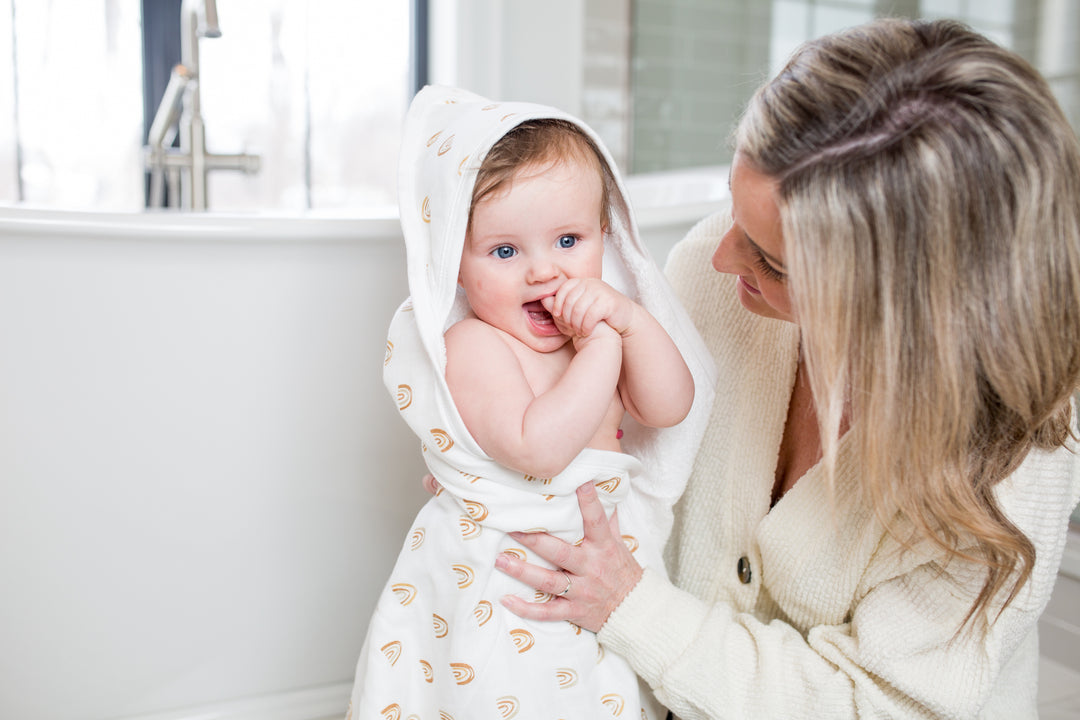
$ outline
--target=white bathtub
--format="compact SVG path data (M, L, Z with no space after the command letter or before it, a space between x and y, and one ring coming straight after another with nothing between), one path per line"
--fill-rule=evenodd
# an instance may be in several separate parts
M190 720L308 720L342 714L368 616L416 510L423 501L419 448L380 383L386 329L394 308L407 295L398 222L391 216L356 219L155 214L99 214L0 209L0 679L0 717L39 720L185 719ZM660 258L695 220L720 206L727 173L687 174L681 206L672 202L673 176L632 182L644 236Z

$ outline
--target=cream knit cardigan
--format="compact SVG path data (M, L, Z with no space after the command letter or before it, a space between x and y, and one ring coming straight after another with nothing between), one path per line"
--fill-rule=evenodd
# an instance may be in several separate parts
M1037 645L1036 620L1048 601L1062 553L1069 514L1080 494L1080 461L1069 449L1031 453L1018 470L997 487L1001 507L1034 543L1038 557L1029 583L985 634L953 636L983 578L957 560L942 568L940 554L925 548L903 554L857 497L858 471L841 445L834 502L815 467L770 511L770 493L796 365L797 333L793 324L761 318L740 307L732 278L712 270L709 259L729 221L724 213L705 218L674 251L666 270L717 360L719 383L712 418L687 489L676 510L676 523L666 554L674 585L649 570L604 625L598 638L610 650L620 652L678 718L1010 718L1036 718ZM749 583L740 581L739 558L750 572Z

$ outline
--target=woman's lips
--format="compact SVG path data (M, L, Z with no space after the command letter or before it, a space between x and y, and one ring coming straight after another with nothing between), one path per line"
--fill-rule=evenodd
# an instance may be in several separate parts
M758 289L752 286L746 281L744 277L739 276L739 281L747 291L755 295L759 295L762 293Z

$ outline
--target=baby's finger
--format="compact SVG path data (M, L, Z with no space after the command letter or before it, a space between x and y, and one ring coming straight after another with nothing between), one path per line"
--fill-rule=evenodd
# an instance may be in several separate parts
M595 319L589 320L595 317L595 297L587 293L585 287L573 293L564 306L563 314L566 320L575 327L582 336L586 336L590 334L596 323Z
M427 473L422 479L422 485L427 492L433 495L438 495L443 489L441 485L431 473Z
M565 311L565 305L567 296L574 288L578 284L576 280L572 278L563 282L552 297L551 305L548 309L554 316L561 317Z
M608 315L606 306L597 299L595 297L586 310L582 319L580 327L583 333L590 336L600 322L606 322Z
M540 302L542 305L553 317L557 315L556 307L557 299L557 295L552 295L541 298Z

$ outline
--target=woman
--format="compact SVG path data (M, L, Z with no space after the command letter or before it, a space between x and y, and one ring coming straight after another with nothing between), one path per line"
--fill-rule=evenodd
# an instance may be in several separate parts
M674 582L637 566L587 486L579 491L587 538L578 548L539 533L518 539L563 570L549 571L503 555L498 567L559 599L542 605L507 597L506 605L525 618L575 621L626 658L678 718L923 717L1034 717L1037 664L1036 620L1050 597L1070 512L1080 493L1069 401L1080 380L1080 147L1046 84L1028 64L955 22L879 21L809 43L753 98L735 133L731 218L708 217L682 243L669 262L669 275L717 359L721 381L713 416L676 519L666 558Z

